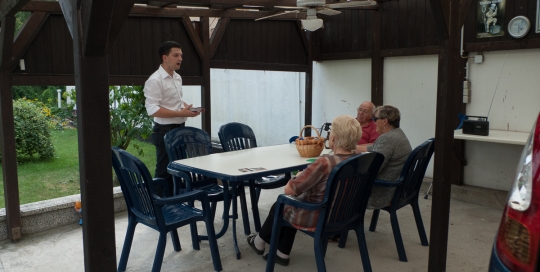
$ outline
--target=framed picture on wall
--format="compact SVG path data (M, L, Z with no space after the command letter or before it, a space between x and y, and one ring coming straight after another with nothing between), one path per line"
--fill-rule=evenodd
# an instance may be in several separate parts
M504 19L505 17L505 0L478 0L477 11L477 38L486 38L502 36L505 34L505 29L506 27Z
M536 18L535 31L536 33L540 33L540 0L537 0L537 11Z

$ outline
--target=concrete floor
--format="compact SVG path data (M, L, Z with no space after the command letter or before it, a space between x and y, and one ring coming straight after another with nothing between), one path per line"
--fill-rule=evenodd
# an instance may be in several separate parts
M71 225L45 232L24 236L22 240L16 243L12 243L6 240L0 242L0 272L35 271L84 271L82 233L80 225ZM487 271L492 243L503 211L458 201L452 200L451 207L447 263L447 271ZM400 262L396 251L388 214L382 211L376 232L368 232L366 226L366 238L373 271L427 271L429 248L421 245L411 209L405 208L398 212L400 226L409 262ZM189 226L179 229L180 240L183 248L181 252L174 252L169 238L161 271L213 271L208 242L202 242L200 251L193 251L189 234ZM241 221L237 220L238 237L242 258L238 261L234 255L231 229L218 242L224 271L264 271L266 262L247 245ZM155 252L158 233L142 225L138 225L126 271L150 271ZM351 232L345 249L339 249L335 243L329 243L326 259L326 266L329 271L363 271L355 234ZM313 250L313 239L302 233L297 234L289 266L285 267L276 264L276 271L317 271ZM116 214L116 254L119 259L127 226L127 212ZM268 210L282 189L262 191L260 207L262 221L266 217ZM431 200L420 200L423 219L429 239ZM366 223L371 219L371 210L366 213ZM216 229L220 228L221 220L216 218ZM200 232L205 229L201 226Z

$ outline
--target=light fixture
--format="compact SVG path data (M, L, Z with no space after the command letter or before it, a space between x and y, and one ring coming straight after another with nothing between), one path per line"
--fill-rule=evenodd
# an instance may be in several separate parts
M25 63L24 59L20 59L19 63L20 69L20 70L24 71L25 69Z
M323 25L323 20L321 19L308 19L304 20L301 20L302 26L302 28L308 31L314 31L322 27Z
M302 28L308 31L314 31L322 27L323 25L323 21L322 19L318 19L316 15L317 14L317 10L312 8L307 10L307 17L305 20L301 20Z

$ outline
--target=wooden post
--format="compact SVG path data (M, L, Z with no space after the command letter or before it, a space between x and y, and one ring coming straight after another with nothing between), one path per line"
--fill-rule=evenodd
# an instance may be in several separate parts
M305 110L305 125L313 125L312 115L313 113L313 53L313 45L316 39L317 34L313 32L308 32L308 42L309 46L308 55L308 69L305 75L305 104L304 102ZM306 130L305 136L311 136L311 130ZM314 126L317 127L317 125Z
M79 13L76 5L73 5L73 42L76 89L77 93L79 158L81 196L83 208L83 236L85 271L116 271L116 253L115 240L114 209L112 189L112 167L109 104L108 65L107 54L95 46L90 50L91 56L85 54L83 36L80 30L85 28L81 25L82 17L88 18L90 16L88 8ZM107 29L103 29L101 34L107 36ZM105 47L107 43L101 41L101 48ZM97 31L93 27L91 31ZM84 39L92 39L91 36Z
M211 82L210 63L211 49L209 29L210 29L209 17L201 17L201 25L200 34L204 52L202 62L202 66L203 84L201 87L201 101L202 105L206 110L202 115L202 129L206 131L211 136Z
M371 76L371 100L375 105L379 106L383 105L383 81L384 75L383 71L384 65L384 60L381 56L382 18L382 10L375 10L373 17L373 30L372 49L372 60L371 67L372 71Z
M435 137L436 135L434 162L433 208L431 214L431 223L428 271L445 271L446 267L451 189L451 183L455 180L457 161L454 151L454 130L458 121L457 114L463 106L462 101L462 88L464 61L460 55L460 33L459 20L460 0L445 1L441 0L431 0L430 3L436 23L439 39L439 60L437 94L436 123Z
M0 44L0 129L0 137L2 157L2 163L4 187L5 205L6 209L7 235L11 241L18 241L21 237L21 219L19 195L18 184L17 165L15 141L15 135L12 94L11 71L11 60L14 36L15 24L15 16L5 16L1 21Z

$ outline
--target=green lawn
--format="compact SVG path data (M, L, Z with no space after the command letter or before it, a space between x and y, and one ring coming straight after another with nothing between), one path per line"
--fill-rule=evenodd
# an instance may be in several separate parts
M73 129L66 130L57 130L51 131L52 138L56 153L55 158L47 161L40 161L36 158L31 158L26 160L18 165L18 173L20 204L24 204L44 200L76 194L80 194L77 131ZM135 140L127 150L141 159L147 166L152 176L155 169L155 149L153 145ZM2 170L0 164L0 209L5 207ZM144 150L144 156L139 156L133 147L133 143L138 145Z

